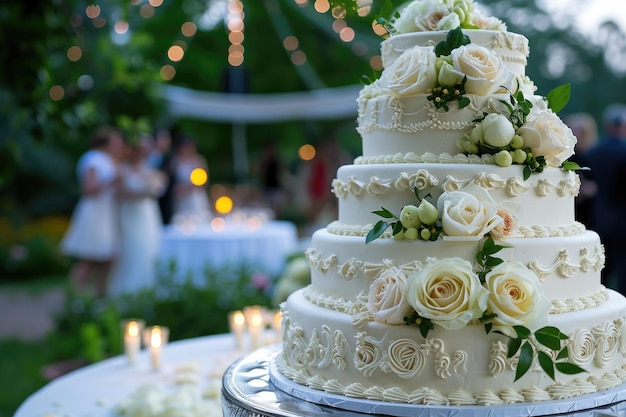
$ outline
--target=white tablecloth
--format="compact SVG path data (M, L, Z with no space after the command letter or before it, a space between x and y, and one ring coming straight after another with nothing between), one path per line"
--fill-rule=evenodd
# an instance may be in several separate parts
M147 384L156 384L167 390L173 390L177 369L192 364L197 367L200 379L199 386L210 384L220 384L213 390L218 390L221 385L221 376L231 363L248 353L236 348L234 336L226 334L184 340L170 343L164 347L161 371L152 371L148 354L144 349L140 354L135 365L129 365L124 356L117 356L77 370L54 380L30 396L18 409L13 417L114 417L116 405L126 400L139 388Z
M223 231L214 231L210 225L169 225L164 229L159 256L159 262L161 266L167 265L171 260L176 262L176 275L180 277L187 277L190 273L193 282L201 284L205 278L203 272L207 267L214 269L230 266L237 266L244 263L255 269L251 272L260 272L275 276L281 273L286 263L286 257L294 253L298 248L297 229L293 223L282 221L273 221L264 223L258 229L251 229L241 225L227 224Z

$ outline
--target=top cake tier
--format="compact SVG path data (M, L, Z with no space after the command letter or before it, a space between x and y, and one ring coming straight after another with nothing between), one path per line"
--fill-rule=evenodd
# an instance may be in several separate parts
M525 75L525 69L529 52L529 40L522 35L509 32L488 30L464 30L463 33L469 37L474 45L480 46L492 51L499 56L507 67L513 74L521 76ZM446 39L448 31L433 31L431 32L418 32L394 35L382 42L381 47L381 55L383 67L386 68L393 64L403 52L415 46L435 46Z
M513 164L524 165L533 168L548 166L558 167L573 154L576 138L555 112L565 105L554 97L568 97L568 94L554 94L550 100L536 93L537 87L524 73L529 53L528 39L521 35L501 30L464 29L457 27L451 30L436 30L394 34L382 42L381 49L384 69L379 78L363 88L359 94L357 128L362 138L362 156L355 163L434 163L453 160L463 164L469 157L472 162L505 166Z

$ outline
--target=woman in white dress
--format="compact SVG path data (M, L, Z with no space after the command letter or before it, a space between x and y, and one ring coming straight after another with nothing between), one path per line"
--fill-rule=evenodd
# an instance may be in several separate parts
M211 210L205 183L199 184L194 184L191 179L192 171L198 168L203 169L208 176L208 166L204 157L197 152L196 146L192 139L188 137L181 137L177 143L172 161L173 167L174 183L172 191L173 195L173 219L186 219L199 222L204 222L210 220L211 216Z
M117 193L120 234L120 252L113 265L109 281L108 293L112 296L134 293L141 290L152 288L156 281L156 260L158 253L162 227L162 221L158 203L158 197L164 190L166 182L162 173L149 167L146 161L149 151L149 143L145 139L138 144L131 145L127 161L121 168L122 179Z
M104 127L97 130L91 138L91 149L81 156L77 164L77 175L81 191L81 196L73 212L68 229L61 242L62 252L76 260L70 272L70 279L74 290L78 293L85 293L89 284L93 283L96 297L103 296L106 291L106 283L111 263L117 251L118 242L115 197L115 192L119 179L117 163L123 152L124 146L122 133L115 128Z

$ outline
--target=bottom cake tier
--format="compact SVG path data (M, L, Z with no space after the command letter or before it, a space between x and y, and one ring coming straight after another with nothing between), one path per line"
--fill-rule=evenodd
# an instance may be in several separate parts
M488 405L543 401L570 398L613 388L626 383L626 298L614 291L606 289L607 300L598 306L584 310L548 316L548 326L555 326L569 338L562 343L567 346L568 362L583 368L585 372L572 375L556 371L553 380L540 365L537 352L545 350L532 335L528 340L534 352L531 368L519 379L515 380L520 353L508 358L507 350L508 337L494 332L487 334L483 325L474 324L452 331L437 327L424 338L417 327L369 322L356 327L352 315L327 309L309 302L306 288L291 295L281 307L283 318L283 349L277 360L277 368L289 379L314 389L350 397L397 403L440 405ZM550 359L555 363L565 360L554 355Z

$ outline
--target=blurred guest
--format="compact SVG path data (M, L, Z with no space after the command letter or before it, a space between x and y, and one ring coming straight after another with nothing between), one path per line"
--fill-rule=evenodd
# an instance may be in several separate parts
M205 158L198 152L195 142L190 137L182 136L175 145L172 160L173 183L172 191L173 219L178 218L186 218L191 220L203 222L211 218L211 211L207 192L205 187L208 176L208 165ZM203 182L200 175L191 175L197 169L203 170L206 175Z
M93 283L95 295L99 297L105 295L107 279L111 263L116 254L119 240L116 224L115 190L120 180L118 169L118 161L122 157L124 146L122 132L110 127L102 127L95 131L90 141L91 149L81 156L77 164L77 175L81 191L81 196L73 212L69 226L61 242L62 252L77 259L70 272L70 278L74 290L79 293L85 293L88 285Z
M624 219L626 215L626 193L623 188L626 181L626 106L619 104L613 104L606 109L603 116L604 133L606 137L590 150L587 155L590 168L590 175L597 185L597 192L593 200L593 215L592 228L596 230L602 239L606 252L606 265L603 271L603 282L618 289L622 294L626 294L626 233L626 223Z
M136 144L130 145L128 156L126 160L120 167L121 179L117 192L117 198L120 239L119 254L113 264L109 281L108 293L113 296L128 293L132 293L145 289L153 287L156 281L155 265L158 252L162 225L157 199L164 189L165 185L165 178L160 172L148 166L146 162L150 149L150 138L144 137Z
M570 128L577 139L575 154L569 159L582 167L588 167L587 154L590 149L597 144L598 138L598 129L595 119L589 113L576 113L565 118L565 122ZM577 221L589 226L593 223L591 215L592 207L592 200L597 190L596 184L590 177L588 171L580 170L578 173L581 183L580 191L575 201L576 217Z
M152 146L146 162L148 166L161 172L165 180L164 190L158 198L158 202L161 218L163 224L169 224L171 220L173 211L172 192L175 180L174 176L172 160L172 141L170 132L164 128L156 132L152 141Z
M264 198L268 206L272 209L274 213L280 213L286 201L287 196L283 181L286 172L286 168L280 158L275 143L270 140L266 142L262 158L261 157L260 166L262 182L262 190Z

